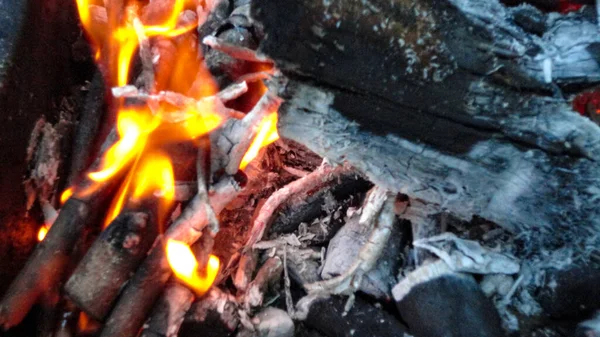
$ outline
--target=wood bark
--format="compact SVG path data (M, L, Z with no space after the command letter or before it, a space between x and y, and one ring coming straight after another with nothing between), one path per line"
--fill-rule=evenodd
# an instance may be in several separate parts
M596 201L599 195L600 127L571 109L565 96L572 90L592 86L600 80L597 47L600 43L595 9L589 8L568 16L550 15L528 6L509 8L496 1L469 0L327 1L286 1L267 0L253 2L252 15L262 26L265 36L258 50L273 59L283 74L276 85L285 101L280 109L279 130L282 136L299 142L335 162L348 161L377 184L438 206L464 219L477 215L496 222L514 232L540 232L531 238L534 244L543 242L557 246L574 241L588 240L587 232L600 228L600 211Z

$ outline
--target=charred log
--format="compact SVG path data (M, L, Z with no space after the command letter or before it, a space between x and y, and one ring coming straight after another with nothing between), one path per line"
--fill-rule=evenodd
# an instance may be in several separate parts
M547 26L541 37L523 30L514 19L520 8L507 8L496 1L456 0L443 2L425 0L405 2L373 1L348 3L341 1L264 1L253 3L253 16L263 25L266 36L258 50L271 57L286 76L279 84L279 91L285 102L280 109L279 129L282 136L298 141L319 154L338 162L347 161L366 174L374 183L441 207L466 220L477 214L516 232L536 230L543 233L531 239L559 244L587 236L581 232L600 226L597 204L600 149L600 127L573 112L561 95L561 89L571 85L590 86L600 80L600 67L591 47L600 40L595 21L584 13L568 19L546 17ZM564 241L554 238L553 232L559 228Z

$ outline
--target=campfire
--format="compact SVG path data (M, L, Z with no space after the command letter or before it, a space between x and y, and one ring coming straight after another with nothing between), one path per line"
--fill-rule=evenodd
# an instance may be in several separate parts
M19 183L18 226L3 220L29 244L20 245L6 230L7 252L23 249L28 259L8 274L0 307L0 326L13 336L336 336L600 336L599 248L600 142L600 5L587 1L450 0L446 1L154 0L75 0L70 10L38 13L76 24L66 63L86 70L67 81L79 89L60 94L59 119L38 118L23 149L25 180ZM25 96L16 82L7 86L6 94Z

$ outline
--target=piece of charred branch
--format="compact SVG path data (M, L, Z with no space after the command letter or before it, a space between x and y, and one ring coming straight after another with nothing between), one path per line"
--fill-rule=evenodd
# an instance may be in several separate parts
M289 184L272 194L262 207L253 223L244 251L242 252L242 256L252 254L252 246L262 239L264 234L274 219L275 212L294 196L301 194L305 194L328 181L335 180L339 178L342 174L352 171L349 167L343 166L334 167L324 164L308 175ZM254 268L250 268L245 261L250 262L252 260L246 257L245 260L241 259L234 279L234 283L239 290L246 290Z
M310 223L315 219L327 215L326 211L330 212L339 211L337 216L340 221L330 226L321 240L325 241L333 236L341 226L343 216L352 202L355 207L363 193L367 192L372 185L354 172L349 172L342 175L336 180L329 180L318 188L305 191L307 193L299 193L295 195L282 206L277 213L276 217L270 227L269 232L282 233L289 233L295 231L301 223ZM339 205L339 210L334 209Z
M167 285L161 297L157 302L141 334L142 337L176 337L183 321L186 313L191 306L194 299L194 294L186 287L180 284L176 280Z
M600 67L594 46L600 41L596 22L582 15L559 17L551 21L540 36L526 31L512 20L514 12L497 1L455 0L442 3L427 1L392 2L380 0L348 4L344 1L269 1L252 2L252 16L263 25L266 36L259 47L290 80L279 84L279 92L285 102L280 109L279 130L281 136L300 142L315 152L336 162L348 161L376 184L443 207L466 221L476 214L515 232L543 228L543 235L534 236L534 246L549 244L559 236L566 244L593 239L584 234L588 230L595 232L600 228L600 212L594 201L600 187L596 177L600 167L600 128L588 119L574 113L558 92L572 84L590 86L600 81Z
M106 106L105 101L105 93L106 91L100 71L96 71L91 81L82 111L80 113L73 142L73 147L71 153L71 161L68 177L65 184L71 185L91 163L94 157L93 155L101 144L96 144L97 134L101 128L101 124Z
M177 281L173 279L167 285L161 296L155 305L148 319L144 325L144 329L141 334L142 337L161 336L176 337L186 314L195 298L193 291L182 285ZM214 238L211 229L207 226L203 231L202 236L191 248L198 262L199 269L205 268L209 259L210 254L213 250Z
M77 242L81 237L85 228L97 224L99 213L95 210L103 208L111 196L111 191L119 180L117 176L109 182L97 185L86 177L75 186L76 193L63 206L58 217L42 242L40 242L26 264L5 294L0 305L0 325L6 329L19 323L44 291L54 286L60 281L71 259L71 254ZM102 148L101 154L109 149L116 141L116 133L112 132L107 138ZM89 170L93 172L100 166L99 158Z
M375 267L379 259L386 248L389 238L396 223L395 208L395 197L386 190L379 187L374 187L367 198L363 207L361 216L359 220L360 224L370 230L369 236L350 265L341 273L329 279L309 284L303 286L310 294L345 294L352 295L361 285L367 273Z
M430 237L439 234L445 230L442 226L439 215L441 212L440 208L429 204L424 203L420 200L411 200L410 205L401 216L404 219L410 221L412 232L413 241ZM414 251L415 264L420 265L429 258L433 258L432 254L420 248L415 248Z
M258 307L262 305L266 293L270 286L280 280L283 269L283 264L282 259L276 256L268 259L259 269L254 279L249 285L244 297L244 302L246 310L254 307Z
M393 289L394 298L403 320L407 324L410 334L416 337L452 336L471 337L499 337L504 336L499 315L491 301L483 294L472 276L465 274L453 272L442 260L422 266L412 272Z
M220 337L230 336L236 329L240 321L238 312L239 306L237 300L231 295L222 291L214 286L206 295L194 303L188 312L180 329L180 336L193 336L202 335Z
M136 336L147 316L171 275L171 270L166 259L165 246L168 239L176 240L191 244L197 241L205 227L211 223L216 222L215 216L239 193L241 187L234 177L228 177L217 184L212 192L209 191L208 199L200 194L193 198L183 212L167 230L164 235L158 237L148 255L127 285L109 316L101 336Z
M358 257L359 253L368 240L371 234L372 227L360 221L360 214L355 214L348 219L344 226L336 233L334 237L329 243L325 261L322 268L321 275L324 279L330 279L345 273L351 266ZM383 252L380 258L378 258L374 268L365 273L359 286L360 290L379 299L387 299L391 298L391 289L397 283L396 278L397 271L400 266L401 251L406 240L407 235L401 231L400 225L396 222L390 228L390 238L383 248Z
M94 319L102 322L114 303L121 288L141 261L153 242L156 234L156 229L148 228L148 214L141 212L135 213L122 213L104 230L88 251L66 284L65 291L70 298L83 310Z

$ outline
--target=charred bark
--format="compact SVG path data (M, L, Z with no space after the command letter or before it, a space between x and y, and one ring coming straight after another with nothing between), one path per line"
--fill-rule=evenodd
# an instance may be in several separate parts
M507 8L497 1L464 0L362 1L268 1L253 2L252 15L263 25L265 37L258 50L271 57L284 75L277 85L284 102L280 109L279 130L281 135L299 142L333 161L347 161L368 176L374 183L441 207L466 220L477 214L515 232L536 231L543 233L531 238L559 246L576 238L585 239L587 230L599 228L600 210L595 206L599 191L600 128L588 119L573 112L563 94L574 87L588 87L600 81L599 56L594 48L600 41L594 8L567 16L550 16L532 7ZM534 13L542 24L536 31L517 19L524 9ZM553 235L555 230L563 231L559 240Z

